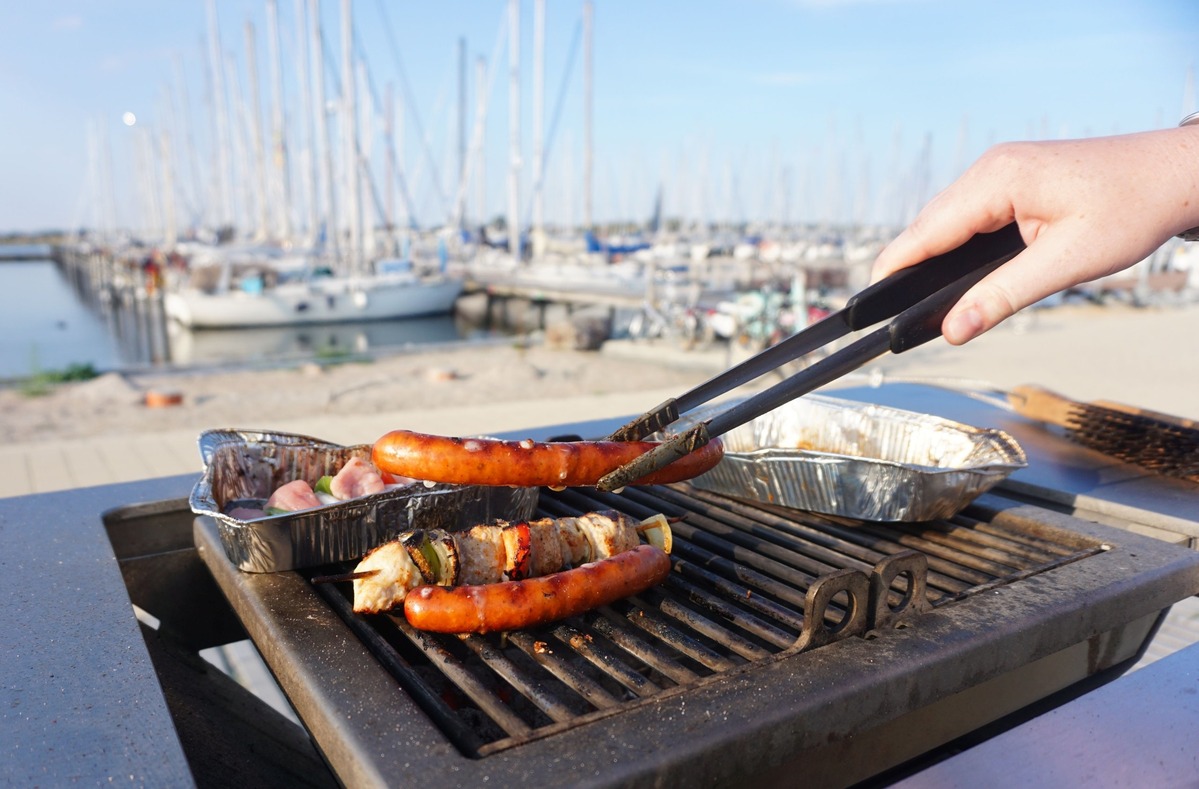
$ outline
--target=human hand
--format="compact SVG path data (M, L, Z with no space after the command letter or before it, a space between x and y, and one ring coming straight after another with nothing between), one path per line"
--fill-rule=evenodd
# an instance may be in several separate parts
M1004 143L990 149L955 182L931 200L911 224L878 256L872 271L872 281L960 246L976 233L996 231L1015 220L1028 248L969 290L947 316L941 328L948 342L959 346L990 329L1020 309L1071 286L1123 270L1145 258L1170 237L1199 225L1199 126L1119 136L1066 141Z

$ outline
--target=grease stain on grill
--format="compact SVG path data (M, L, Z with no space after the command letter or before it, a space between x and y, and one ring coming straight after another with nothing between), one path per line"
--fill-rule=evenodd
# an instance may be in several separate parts
M479 758L747 671L765 662L852 638L881 638L891 628L918 626L921 613L1103 551L1102 542L1038 522L972 507L949 519L910 524L868 522L737 500L685 484L629 489L618 495L580 489L541 492L540 515L557 517L612 507L640 519L656 513L683 519L674 524L673 571L665 583L638 595L546 627L507 634L449 636L413 630L400 612L365 617L353 614L349 585L317 584L316 588L464 755ZM341 568L342 564L304 572L312 577Z

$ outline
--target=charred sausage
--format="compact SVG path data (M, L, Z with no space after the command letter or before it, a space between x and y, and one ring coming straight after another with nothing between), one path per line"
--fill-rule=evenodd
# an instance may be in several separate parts
M448 483L524 487L546 486L550 487L593 486L605 475L658 446L655 442L582 441L541 443L530 440L508 441L493 439L446 437L399 430L387 433L374 444L372 458L375 465L387 472L417 479ZM717 437L705 445L660 470L635 481L635 485L662 484L690 479L713 468L723 458L723 443Z
M576 615L591 609L640 592L665 580L671 568L669 556L657 546L641 545L613 557L542 577L484 585L451 587L423 586L406 595L404 608L407 621L417 629L446 633L481 633L528 628Z

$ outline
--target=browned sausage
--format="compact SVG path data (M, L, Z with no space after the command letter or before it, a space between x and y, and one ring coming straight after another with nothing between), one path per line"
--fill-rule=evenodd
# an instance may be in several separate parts
M404 609L407 620L415 628L434 632L455 633L506 631L532 627L572 616L642 591L665 580L671 568L669 556L657 546L641 545L613 557L568 570L536 578L483 585L454 587L422 586L409 593L405 599Z
M447 437L398 430L387 433L373 445L372 460L378 468L396 475L437 482L500 486L537 487L593 486L605 475L658 446L655 442L629 442L595 441L541 443L530 440L508 441L493 439ZM635 481L636 485L661 484L689 479L713 468L723 456L723 444L717 437L706 445L675 461L658 471Z

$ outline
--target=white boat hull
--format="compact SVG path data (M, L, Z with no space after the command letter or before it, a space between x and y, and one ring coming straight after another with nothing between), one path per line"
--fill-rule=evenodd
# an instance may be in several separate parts
M164 308L168 317L190 328L224 328L282 326L394 319L449 313L463 288L462 281L449 278L423 280L411 277L365 279L331 278L282 284L259 292L235 290L215 294L189 289L167 293L164 298Z

